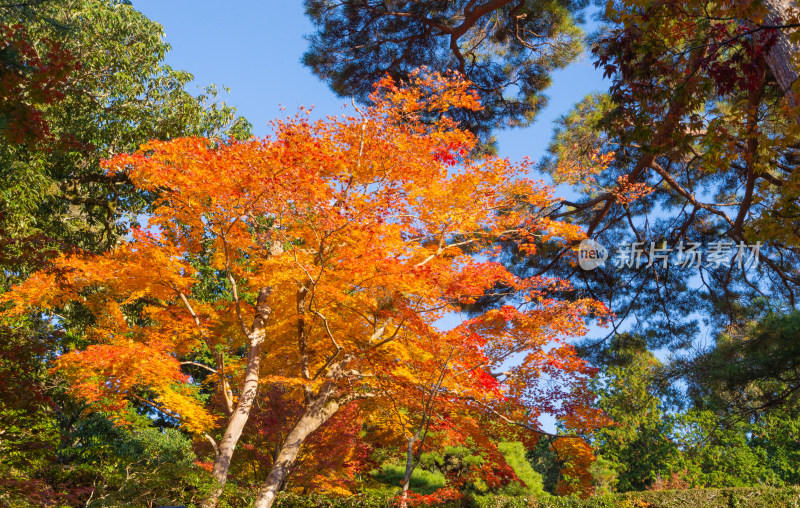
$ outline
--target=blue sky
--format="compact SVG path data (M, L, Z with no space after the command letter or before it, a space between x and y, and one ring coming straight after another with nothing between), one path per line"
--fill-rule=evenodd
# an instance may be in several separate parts
M304 15L302 1L271 1L239 0L225 3L222 9L218 1L200 0L133 0L133 6L164 27L167 42L173 47L166 60L170 66L194 73L196 86L204 86L212 83L229 87L231 91L226 101L237 107L240 113L253 123L255 133L260 136L266 134L268 121L294 111L300 106L315 106L315 112L322 114L338 114L344 101L338 98L299 61L306 47L305 35L311 33L312 27ZM606 89L608 82L603 82L601 72L594 69L589 56L555 74L552 87L547 91L549 105L530 128L509 130L498 133L500 155L517 161L526 155L535 161L541 159L550 140L553 120L565 113L586 94ZM279 111L280 104L287 108L285 112Z

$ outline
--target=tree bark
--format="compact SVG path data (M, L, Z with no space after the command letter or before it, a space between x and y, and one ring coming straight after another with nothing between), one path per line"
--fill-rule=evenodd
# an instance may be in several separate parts
M407 508L407 503L408 493L410 486L410 482L414 469L414 445L420 433L418 432L410 438L407 439L407 454L406 467L402 487L400 503L401 508Z
M248 337L250 341L246 370L238 402L234 412L229 418L223 438L219 444L219 450L212 471L212 475L216 483L211 495L202 504L202 508L215 508L223 491L227 478L233 453L244 428L257 393L260 370L261 355L265 332L266 323L271 313L271 309L268 304L268 298L271 293L271 288L262 288L259 293L256 310L256 315Z
M310 400L305 412L289 434L280 450L267 478L260 488L255 503L255 508L270 508L273 504L278 493L298 455L300 448L307 437L333 416L344 403L331 398L336 384L331 380L326 383L317 395Z
M792 108L796 108L800 103L797 96L792 87L798 78L798 71L795 59L800 47L791 41L790 34L793 29L784 28L777 30L775 42L766 57L766 61ZM763 25L772 26L787 23L796 7L796 0L763 0L763 5L768 10L768 14ZM794 111L794 120L800 124L800 114Z

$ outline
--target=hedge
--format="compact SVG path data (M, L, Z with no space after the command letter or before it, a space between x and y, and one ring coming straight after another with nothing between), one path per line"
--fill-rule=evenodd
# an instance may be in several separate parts
M635 492L598 496L583 500L572 497L547 497L532 499L527 502L513 498L504 499L495 498L493 503L485 504L477 508L800 508L800 487L773 488L765 487L761 488L733 488Z
M330 496L320 494L314 494L302 495L290 493L280 493L277 497L274 504L274 508L397 508L393 498L379 495Z
M572 497L556 497L550 496L527 499L519 497L485 496L477 498L465 499L458 503L447 503L446 508L800 508L800 487L774 488L753 488L698 489L688 490L636 492L598 496L583 500ZM274 508L393 508L397 506L393 498L374 495L363 495L347 497L335 497L320 495L308 495L304 496L289 493L279 495Z

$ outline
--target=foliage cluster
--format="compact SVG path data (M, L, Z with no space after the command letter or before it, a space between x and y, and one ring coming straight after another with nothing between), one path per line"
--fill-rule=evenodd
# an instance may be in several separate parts
M752 508L795 508L800 505L800 487L777 488L763 487L746 488L677 490L653 492L639 492L598 496L587 499L571 497L537 496L532 498L526 497L490 496L468 500L455 506L467 508L727 508L731 507ZM281 496L276 506L292 506L314 508L387 508L393 505L391 499L378 497L367 499L356 497L345 498L338 500L312 496L301 497Z
M215 506L356 507L420 506L544 508L798 506L800 477L800 310L800 147L799 10L787 0L722 1L609 0L598 14L598 32L585 38L580 28L586 0L380 1L304 2L314 28L304 62L336 92L362 102L340 117L312 121L305 111L273 123L271 135L260 140L212 86L198 96L186 90L192 74L166 66L162 28L122 0L32 0L0 5L0 303L0 503L15 506ZM493 129L530 124L544 104L551 73L575 60L585 45L610 82L608 92L587 96L557 122L548 156L536 166L491 156ZM660 263L646 246L721 242L760 247L759 264L739 265L734 258L691 266ZM636 271L607 266L585 272L575 261L576 245L588 235L608 246L637 241L644 266ZM576 190L576 200L559 199L552 188L529 178L537 170ZM609 317L609 334L581 341L587 321ZM558 420L555 436L542 431L539 419L547 413Z

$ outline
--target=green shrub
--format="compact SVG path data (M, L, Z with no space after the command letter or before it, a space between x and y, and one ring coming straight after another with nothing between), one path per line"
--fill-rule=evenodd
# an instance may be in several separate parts
M340 496L328 496L320 494L302 495L290 493L280 493L276 499L274 508L395 508L394 498L390 496L372 495Z
M583 499L575 497L558 497L545 495L528 498L521 496L483 495L464 498L461 503L462 508L800 508L800 487L774 488L764 487L758 488L698 489L688 490L635 492L620 494L609 494ZM385 495L363 495L347 497L338 497L319 494L303 496L289 493L279 494L275 508L395 508L394 497Z
M543 483L542 475L535 471L526 457L527 451L521 442L517 441L513 442L502 442L498 444L498 449L503 456L509 466L514 470L517 477L525 483L528 495L541 496L545 494Z
M526 496L514 497L499 495L483 495L479 496L474 496L468 500L465 500L465 505L471 508L528 508L529 504L529 500Z
M800 508L800 487L774 488L764 487L759 488L694 489L684 490L633 492L598 496L583 500L573 497L541 497L531 500L528 508Z
M446 479L444 475L437 471L430 471L417 467L412 474L410 484L410 489L415 493L427 495L432 493L446 485ZM380 470L375 472L375 479L382 483L394 487L395 492L399 491L405 474L405 464L399 464L387 463L382 466Z
M772 488L753 488L702 489L667 491L634 492L596 496L586 499L545 495L528 498L524 496L485 495L465 497L461 502L461 508L800 508L800 487ZM397 508L396 497L385 493L373 493L350 496L335 496L318 493L305 495L284 492L279 494L274 507L279 508ZM255 492L251 489L244 489L220 503L221 508L243 508L251 505ZM9 493L0 492L0 506L10 506L16 508L32 508L37 505L25 502ZM187 506L196 506L188 501Z

